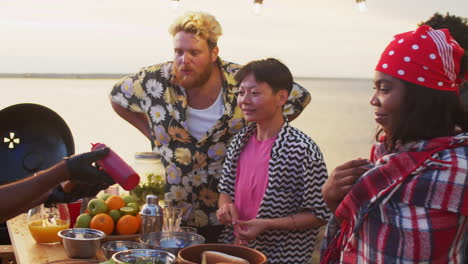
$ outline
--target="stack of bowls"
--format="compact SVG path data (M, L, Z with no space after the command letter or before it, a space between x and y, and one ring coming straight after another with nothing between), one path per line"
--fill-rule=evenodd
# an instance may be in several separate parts
M170 252L177 256L180 249L190 246L195 245L202 244L206 241L204 237L195 233L189 232L153 232L142 235L140 238L140 241L143 247L149 249L156 249Z

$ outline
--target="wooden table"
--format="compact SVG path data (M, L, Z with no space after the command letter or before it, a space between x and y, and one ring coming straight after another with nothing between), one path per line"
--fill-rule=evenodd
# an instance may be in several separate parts
M13 247L16 260L18 264L30 264L34 263L41 264L47 263L52 261L67 260L71 260L66 254L62 243L51 245L45 245L36 243L29 231L27 223L27 214L22 214L6 222L7 223L9 234ZM100 262L107 261L99 247L96 257L92 259Z

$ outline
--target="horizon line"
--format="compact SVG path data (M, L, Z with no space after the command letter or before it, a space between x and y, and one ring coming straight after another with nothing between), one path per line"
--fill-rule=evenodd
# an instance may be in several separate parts
M0 73L0 78L31 78L31 79L35 78L56 79L119 79L129 75L135 74L133 73ZM307 76L294 76L294 79L301 79L303 80L312 79L316 80L321 79L339 79L362 80L367 80L371 78L355 77L357 78L347 77L323 77L313 76L315 77Z

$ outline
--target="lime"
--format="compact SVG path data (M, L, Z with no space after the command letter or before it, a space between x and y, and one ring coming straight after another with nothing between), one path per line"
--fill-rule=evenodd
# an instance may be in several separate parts
M122 215L128 215L126 214L136 215L138 213L138 209L137 211L134 207L127 206L123 206L125 207L120 208L120 213L121 211Z
M74 227L79 228L89 228L92 217L90 214L84 213L82 214L81 214L77 217L76 222Z
M132 207L138 212L140 208L139 209L139 204L134 202L130 203L126 206L131 207Z
M126 205L128 205L130 203L138 203L138 198L136 196L130 195L126 195L121 198L124 200Z
M108 214L113 218L115 224L116 222L117 224L117 222L120 218L122 215L122 213L118 210L113 209L115 210L110 210Z
M107 193L103 193L99 198L105 201L111 196L113 196L111 194Z

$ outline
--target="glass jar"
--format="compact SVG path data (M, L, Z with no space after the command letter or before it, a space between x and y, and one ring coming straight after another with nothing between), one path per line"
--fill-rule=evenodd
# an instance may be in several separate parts
M134 167L135 171L139 174L141 182L145 183L150 182L165 182L166 177L166 173L165 168L161 161L161 155L153 152L137 152L135 154Z

